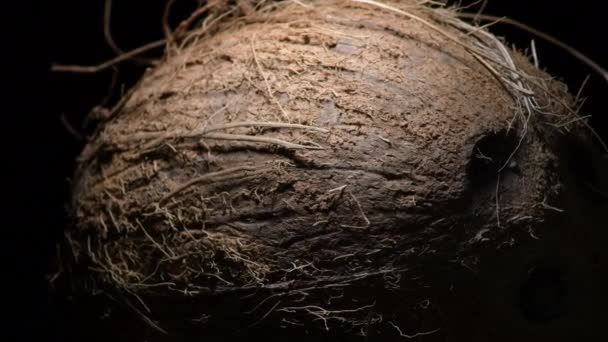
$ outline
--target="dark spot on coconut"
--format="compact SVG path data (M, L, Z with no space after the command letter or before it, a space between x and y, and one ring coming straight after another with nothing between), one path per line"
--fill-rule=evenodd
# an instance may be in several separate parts
M275 193L283 193L287 192L294 191L294 187L292 182L279 182L275 190Z
M97 154L96 157L97 165L101 165L112 161L113 155L112 151L108 149L101 148Z
M496 184L499 172L503 173L501 178L505 179L508 174L519 174L519 169L516 158L512 155L517 146L517 135L512 131L510 132L503 131L487 134L477 141L471 152L471 158L467 166L467 178L472 191L477 191Z
M175 91L164 91L159 95L159 99L162 100L164 100L173 96L177 94Z
M229 62L233 62L233 58L230 56L226 54L221 54L219 57L219 59L225 61Z
M564 279L565 275L562 269L557 265L544 265L532 268L529 272L527 277L519 290L519 305L522 315L529 321L536 323L546 323L560 318L567 314L567 299L568 293Z

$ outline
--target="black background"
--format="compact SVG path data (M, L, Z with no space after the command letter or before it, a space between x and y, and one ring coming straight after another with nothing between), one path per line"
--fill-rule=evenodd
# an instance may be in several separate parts
M106 96L113 71L90 75L50 73L49 69L53 62L72 64L96 64L114 56L104 39L102 27L104 0L65 0L61 1L18 1L3 5L2 10L9 18L5 22L3 55L9 59L3 63L5 71L3 96L7 96L9 105L5 107L3 127L2 168L10 172L3 177L5 201L2 229L6 231L3 251L7 253L8 266L3 283L11 285L10 290L2 291L6 297L4 308L9 316L11 329L6 330L14 340L56 340L53 306L48 296L44 275L66 223L64 207L69 198L69 178L73 170L75 158L84 144L70 134L60 120L61 115L75 127L79 127L86 113ZM605 12L600 9L601 1L571 1L562 3L554 0L490 0L486 13L512 17L553 35L579 49L608 68L607 28ZM165 0L115 0L112 31L117 44L125 51L162 37L161 19ZM555 75L561 76L575 94L583 80L592 71L567 54L537 39L537 48L542 65ZM606 117L608 85L600 77L593 75L585 93L589 99L583 111L584 115L593 115L591 124L608 141L608 126ZM530 34L500 24L492 30L522 48L529 47ZM135 81L143 70L141 66L128 62L118 66L119 78L126 88ZM177 0L171 21L174 25L198 4L196 0Z

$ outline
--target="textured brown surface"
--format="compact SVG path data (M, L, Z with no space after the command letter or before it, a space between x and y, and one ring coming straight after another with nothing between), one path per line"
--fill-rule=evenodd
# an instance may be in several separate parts
M510 307L501 291L515 293L528 264L550 245L556 207L562 207L556 142L557 130L548 124L553 116L534 115L523 138L516 100L485 66L464 48L418 22L389 11L344 1L327 1L310 8L285 3L264 22L240 22L187 47L144 76L143 81L119 115L104 125L100 135L85 149L75 183L73 210L75 226L67 235L76 260L71 267L80 289L122 294L136 308L172 334L189 334L190 329L209 334L252 330L265 326L317 336L372 336L385 340L400 339L399 333L437 332L424 336L428 341L460 336L485 341L512 331L515 339L535 334L522 319L513 321L514 329L499 330L495 311ZM517 64L568 103L561 86L514 54ZM463 34L430 18L428 9L398 5L459 37ZM566 110L535 88L544 111L562 115ZM498 172L516 149L514 156L498 176ZM75 271L82 266L90 267L86 274ZM519 313L501 312L510 320Z

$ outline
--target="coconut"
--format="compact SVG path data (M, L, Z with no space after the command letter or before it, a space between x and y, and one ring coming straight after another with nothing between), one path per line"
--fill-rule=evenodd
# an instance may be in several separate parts
M577 248L591 242L592 222L574 233L567 226L581 217L569 213L582 208L574 198L576 180L566 165L571 156L563 146L587 146L589 139L565 86L534 66L533 61L484 30L457 19L454 10L429 2L406 1L390 2L332 0L306 3L297 1L265 2L244 12L228 6L208 15L200 27L168 40L166 58L147 73L102 125L81 154L74 181L71 226L67 232L62 264L79 307L104 314L102 322L76 311L78 316L109 335L131 340L261 337L268 339L398 340L419 337L427 341L470 339L474 341L559 338L565 330L583 328L582 322L563 324L565 304L560 289L565 282L581 293L593 293L592 284L567 280L588 278L593 271ZM576 265L573 276L551 283L546 306L534 304L534 279L559 271L560 261ZM550 321L561 329L538 328L537 321Z

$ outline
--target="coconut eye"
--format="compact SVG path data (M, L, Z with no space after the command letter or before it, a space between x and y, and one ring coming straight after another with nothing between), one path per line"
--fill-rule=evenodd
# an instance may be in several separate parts
M467 169L467 176L474 191L479 190L487 186L495 184L500 170L505 170L517 172L518 167L517 162L513 157L516 150L517 142L516 134L512 132L501 131L483 136L474 146Z

